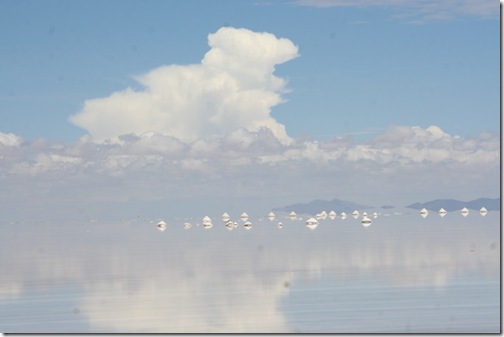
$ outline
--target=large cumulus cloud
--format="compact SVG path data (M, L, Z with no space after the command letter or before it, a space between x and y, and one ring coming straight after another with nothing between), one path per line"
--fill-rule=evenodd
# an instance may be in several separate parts
M276 65L286 62L298 56L298 47L286 38L279 38L269 33L259 33L248 30L229 27L223 27L213 34L209 34L208 39L210 49L204 56L200 64L162 66L136 78L143 87L143 91L130 88L116 92L107 97L87 100L82 110L69 119L72 123L88 131L93 141L100 142L109 139L116 140L118 136L131 133L140 135L148 131L152 131L186 141L191 141L229 133L239 128L254 131L267 127L284 145L291 141L283 125L270 116L271 108L283 101L281 95L285 90L286 81L273 75Z

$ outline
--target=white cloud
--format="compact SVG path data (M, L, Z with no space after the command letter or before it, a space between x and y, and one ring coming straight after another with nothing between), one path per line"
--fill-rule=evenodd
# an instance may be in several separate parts
M427 127L391 125L388 129L366 142L355 142L349 137L320 141L299 139L283 145L267 127L254 132L240 128L225 135L188 142L167 135L151 132L139 136L133 134L120 136L115 143L97 143L85 141L64 145L43 141L25 142L22 146L5 148L0 154L0 186L4 192L0 197L0 201L21 204L29 200L58 203L72 201L92 202L136 200L138 205L142 202L160 201L193 204L195 199L221 200L227 204L231 199L237 207L251 197L263 207L275 207L294 202L301 202L316 198L337 198L378 205L385 203L401 205L411 202L447 197L468 200L479 197L494 197L499 194L500 140L497 134L483 133L474 137L452 136L436 126Z
M249 131L257 131L262 128L269 128L282 143L286 144L291 141L283 125L270 116L271 108L283 102L281 95L285 90L286 81L273 75L276 65L286 62L298 56L298 48L288 39L275 37L274 34L253 32L249 30L224 27L213 34L209 34L208 39L210 49L204 56L200 64L182 66L174 65L160 67L136 78L145 89L137 91L130 88L113 93L110 97L86 100L83 110L69 119L72 123L88 131L93 141L101 142L110 139L116 139L120 135L133 133L139 135L149 131L171 136L184 141L192 141L224 135L242 127Z
M393 17L412 23L418 23L430 21L448 20L463 16L472 16L482 18L498 17L500 11L498 2L491 0L481 0L479 1L467 0L376 0L298 0L295 2L300 5L323 8L330 7L351 7L368 8L386 7L394 9L397 13Z
M290 332L287 321L280 309L279 302L288 292L279 280L269 281L266 286L262 286L263 281L255 275L248 273L233 278L231 283L228 278L219 275L197 272L198 277L184 278L179 270L175 271L157 273L153 280L143 280L132 290L127 281L121 280L100 282L94 282L89 286L81 308L88 316L89 321L95 331L103 330L117 332L134 332L165 333L188 332L192 333L261 332ZM104 302L102 296L106 293L110 300ZM202 293L206 289L208 293Z
M23 142L23 139L15 134L9 133L8 134L0 132L0 147L5 146L3 147L18 146Z

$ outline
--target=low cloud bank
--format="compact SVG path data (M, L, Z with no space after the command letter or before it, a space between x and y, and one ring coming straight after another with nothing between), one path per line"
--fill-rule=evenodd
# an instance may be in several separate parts
M129 200L150 201L171 199L190 202L196 198L219 198L234 200L247 197L275 201L270 207L317 198L338 198L378 205L398 202L402 205L421 200L450 197L467 200L483 196L493 197L499 194L498 184L500 168L499 135L486 133L470 138L451 136L435 125L424 129L417 126L390 126L387 130L368 141L357 143L350 137L336 137L328 141L296 140L283 145L270 129L264 128L254 131L239 129L224 136L192 141L183 141L174 137L153 132L137 135L132 134L119 136L117 142L99 143L82 140L73 144L52 143L41 139L31 142L24 142L17 136L0 134L0 185L3 191L2 200L64 200L125 201Z

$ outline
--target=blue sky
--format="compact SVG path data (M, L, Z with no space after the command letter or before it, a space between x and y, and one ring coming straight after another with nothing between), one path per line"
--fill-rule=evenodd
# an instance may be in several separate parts
M499 130L499 26L497 3L493 15L461 14L452 8L452 17L443 19L425 19L419 23L410 21L422 19L418 11L399 6L321 7L303 5L290 1L261 2L257 1L76 1L3 1L0 5L0 37L2 41L2 76L0 80L0 131L14 133L28 140L39 138L67 141L76 140L86 132L68 122L68 117L78 112L86 99L108 96L115 91L138 85L131 77L163 65L198 63L208 49L207 35L224 26L241 27L260 32L269 32L289 39L299 47L300 57L278 66L275 74L289 81L288 87L293 91L283 96L289 101L272 109L272 116L285 125L289 134L294 137L310 133L316 140L354 133L376 133L391 124L423 126L438 125L446 132L463 136ZM414 17L396 18L409 13Z
M500 94L499 5L494 1L311 0L269 1L14 1L0 1L0 161L0 202L8 209L40 211L61 208L79 215L85 210L118 209L153 214L163 211L168 203L183 214L191 209L240 211L268 212L271 208L318 199L342 199L370 205L403 205L443 198L464 200L499 196L500 166Z

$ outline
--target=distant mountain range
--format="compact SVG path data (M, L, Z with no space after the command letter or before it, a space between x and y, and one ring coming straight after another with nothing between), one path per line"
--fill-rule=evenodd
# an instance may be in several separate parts
M299 203L273 209L274 212L289 212L293 211L299 214L311 214L313 215L324 211L328 212L332 210L339 213L342 212L350 213L356 210L362 211L376 208L377 207L336 199L330 201L322 200L315 200L308 203ZM500 198L490 199L492 198L480 198L475 200L465 202L453 199L440 199L422 203L415 203L405 207L419 210L425 208L430 211L438 211L440 208L444 208L447 212L460 210L465 207L472 210L480 210L483 206L489 211L496 210L500 210ZM387 205L380 208L387 209L394 208L396 207Z
M338 199L334 199L330 201L322 200L315 200L304 204L300 203L278 208L274 208L273 211L288 212L294 211L299 214L315 214L319 213L323 211L330 212L332 209L336 212L343 212L350 213L357 209L358 210L373 208L372 206L363 205L348 201L343 201Z
M479 210L484 206L488 211L493 210L500 210L500 198L491 199L489 198L480 198L475 200L469 201L466 202L452 199L440 199L427 202L423 203L415 203L405 207L415 209L420 209L425 208L430 211L437 211L441 208L443 208L447 211L453 211L460 210L465 207L465 208L475 210Z

